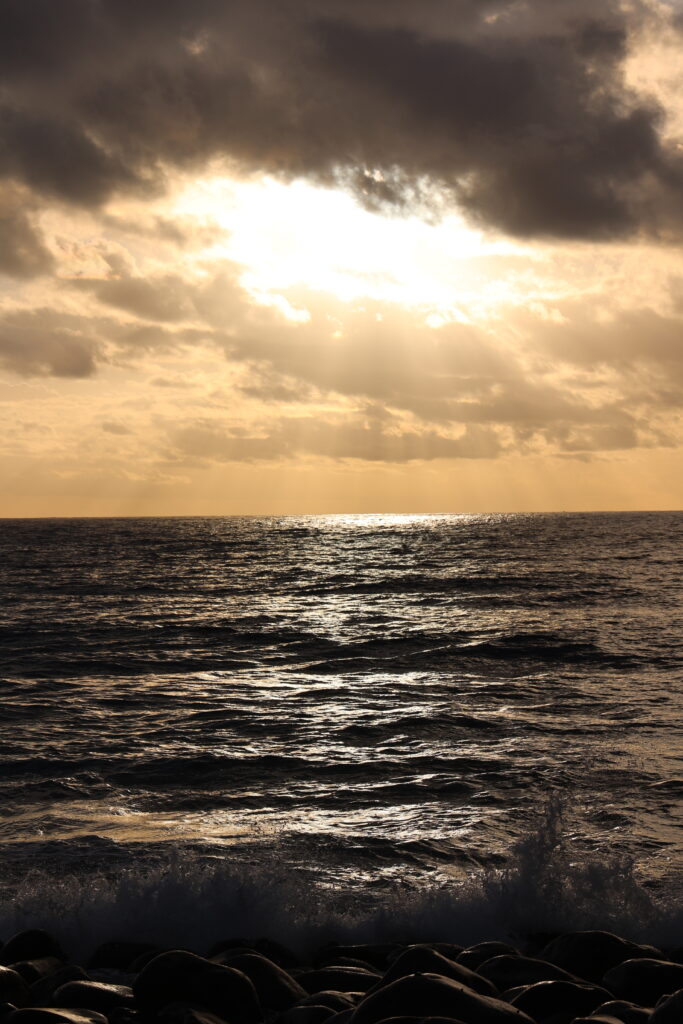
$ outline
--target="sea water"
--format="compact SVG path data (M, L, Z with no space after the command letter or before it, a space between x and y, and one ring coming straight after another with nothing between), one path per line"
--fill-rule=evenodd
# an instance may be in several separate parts
M141 923L181 931L201 906L202 931L271 929L346 927L353 920L447 935L602 922L641 932L649 921L680 921L683 806L683 627L681 620L683 513L624 514L241 517L150 519L3 520L0 525L2 711L0 725L0 865L7 927L49 916L63 924L75 908L110 931Z

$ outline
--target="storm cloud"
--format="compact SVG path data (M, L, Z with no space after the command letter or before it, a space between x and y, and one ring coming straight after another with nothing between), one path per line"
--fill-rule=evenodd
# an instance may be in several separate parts
M166 174L223 158L231 169L346 184L370 207L412 207L435 212L451 201L481 222L520 236L608 239L639 231L680 230L683 175L680 153L664 134L664 113L653 97L634 93L625 83L624 62L651 9L644 3L593 3L531 0L527 3L427 0L419 5L338 0L323 5L307 0L151 0L60 0L6 0L0 9L0 176L22 184L44 200L95 207L122 191L142 195L163 189Z

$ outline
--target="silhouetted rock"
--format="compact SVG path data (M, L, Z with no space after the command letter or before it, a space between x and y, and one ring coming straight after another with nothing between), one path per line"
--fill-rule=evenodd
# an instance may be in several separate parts
M245 974L233 968L216 964L189 952L177 950L163 953L151 960L142 970L133 983L133 991L140 1008L154 1011L174 1002L185 1002L203 1007L216 1014L241 1024L255 1024L264 1018L253 983Z
M227 1024L226 1019L208 1010L185 1003L178 1002L167 1005L157 1016L158 1024Z
M103 983L86 980L69 981L54 992L54 1005L58 1007L77 1008L85 1008L108 1014L115 1006L127 1006L133 1009L134 1003L133 990L127 986Z
M650 1020L650 1024L679 1024L683 1019L683 987L677 991L659 1000L652 1013Z
M403 947L397 943L370 943L366 944L344 945L331 944L321 949L316 963L322 962L321 957L338 955L360 960L368 963L381 972L385 970L392 959L403 951Z
M87 965L91 969L108 967L126 970L140 957L144 954L158 955L160 948L148 943L131 942L114 940L103 943L97 947L90 958Z
M312 1004L308 1005L297 1005L286 1011L278 1017L278 1024L321 1024L335 1015L333 1010L326 1006L319 1004Z
M10 1014L6 1019L7 1024L108 1024L107 1017L97 1012L84 1009L79 1010L48 1008L21 1008Z
M29 988L21 975L11 968L0 965L0 1002L8 1002L20 1006L24 1006L28 1000Z
M652 1009L641 1007L631 1002L620 1000L613 1000L602 1004L595 1010L593 1015L604 1015L617 1018L624 1024L646 1024Z
M125 1006L116 1006L106 1014L110 1024L148 1024L143 1016L138 1010Z
M305 998L300 1000L297 1005L301 1006L314 1005L321 1005L329 1007L331 1011L335 1013L354 1008L359 999L361 994L357 993L352 994L333 990L323 990L323 991L309 995Z
M125 969L132 973L138 973L150 962L162 953L169 951L160 947L152 947L139 954Z
M0 951L0 964L11 965L20 961L37 960L47 957L55 957L62 961L66 958L57 941L45 931L40 929L32 929L18 933L8 940Z
M441 1016L471 1024L529 1024L529 1017L521 1011L499 1000L478 993L452 980L433 974L426 973L409 975L381 988L367 996L356 1009L351 1019L351 1024L375 1024L393 1017L409 1015L420 1016Z
M604 931L583 931L564 934L551 941L539 954L539 958L561 967L582 979L594 982L600 982L607 971L629 959L652 956L653 947L639 946L612 933Z
M60 987L70 981L83 980L88 980L86 973L80 966L69 964L60 967L56 972L33 983L30 987L28 1002L31 1006L40 1007L46 1007L51 1005L54 994Z
M4 1020L10 1013L14 1012L17 1008L14 1004L7 1002L0 1002L0 1021Z
M683 965L655 959L632 959L624 962L608 971L602 981L617 997L634 1002L642 1006L653 1006L662 996L669 995L683 987Z
M265 937L260 937L254 945L256 951L277 965L288 971L300 967L302 964L301 958L296 955L292 950L280 943Z
M563 980L575 982L577 978L558 966L539 959L517 955L506 954L497 956L481 964L478 969L478 973L502 990L515 986L528 985L547 980Z
M527 987L513 998L513 1005L521 1009L539 1023L550 1018L559 1021L571 1021L576 1017L588 1015L609 998L609 994L605 989L585 983L571 982L563 980L551 980L536 983Z
M231 958L224 961L226 965L241 971L250 978L256 990L260 1002L263 1007L276 1010L286 1010L306 997L310 993L285 970L262 955L255 953L234 953ZM222 956L230 956L228 951Z
M498 996L497 988L488 980L463 965L450 960L427 945L417 945L409 947L393 961L379 984L383 986L408 975L418 973L431 973L452 979L482 994L494 997Z
M457 962L467 967L472 971L476 971L480 965L494 957L501 955L519 955L517 950L512 946L504 942L492 941L477 944L467 948L460 953L457 957Z
M378 972L366 970L360 968L340 967L329 967L297 974L297 981L309 994L329 989L351 992L367 992L382 978Z

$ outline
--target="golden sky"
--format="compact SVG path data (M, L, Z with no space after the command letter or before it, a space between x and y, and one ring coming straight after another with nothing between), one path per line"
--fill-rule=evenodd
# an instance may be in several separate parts
M683 129L682 12L660 1L591 3L575 0L258 0L59 0L7 0L0 15L0 516L653 509L683 507Z

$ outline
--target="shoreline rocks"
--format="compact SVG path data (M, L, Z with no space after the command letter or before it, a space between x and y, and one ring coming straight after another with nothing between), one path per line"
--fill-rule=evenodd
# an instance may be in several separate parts
M35 929L14 935L0 949L0 1024L678 1024L683 1021L683 965L674 958L678 953L639 945L605 931L567 933L553 938L541 949L523 953L506 943L484 942L465 949L449 942L325 945L306 958L269 939L225 939L203 953L180 949L163 949L131 939L113 939L94 950L84 967L70 962L54 937Z

